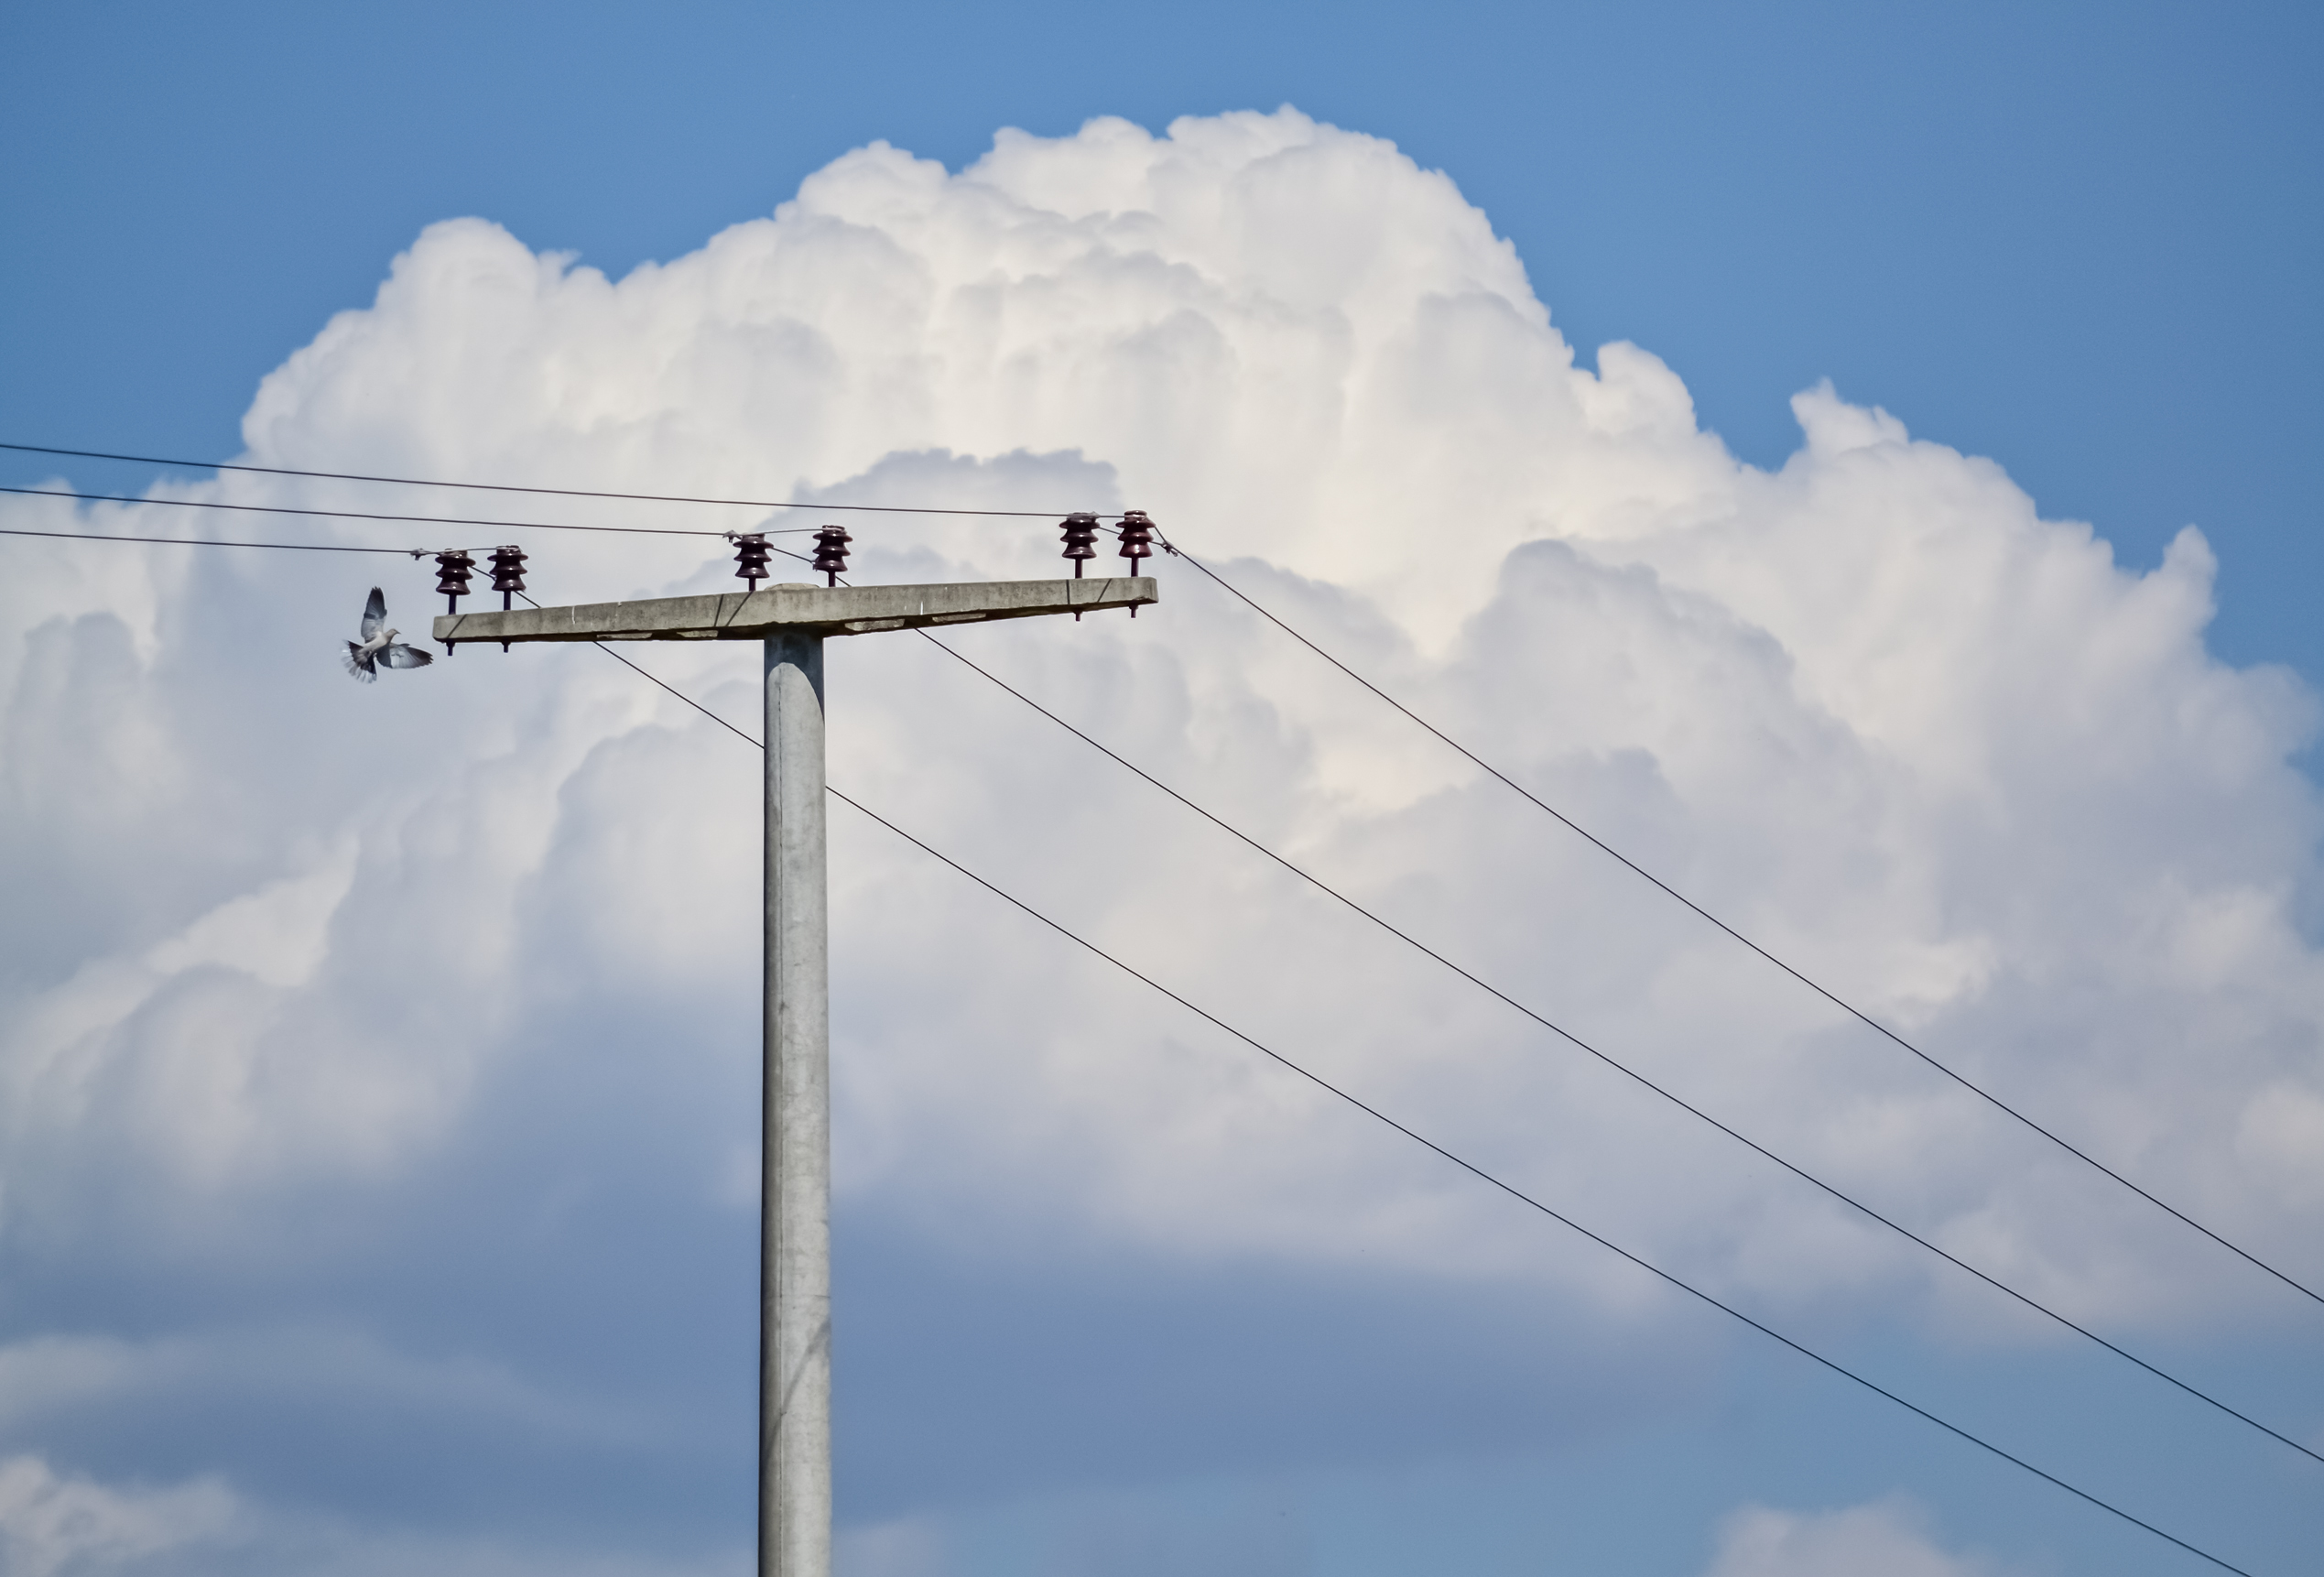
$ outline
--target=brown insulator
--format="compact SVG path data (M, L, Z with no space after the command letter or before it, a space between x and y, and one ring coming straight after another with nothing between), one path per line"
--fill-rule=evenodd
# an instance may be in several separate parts
M768 567L771 550L763 534L739 535L733 538L737 550L737 577L745 579L747 591L755 592L757 582L769 577L770 571Z
M1084 561L1095 556L1094 539L1099 529L1098 517L1091 514L1075 514L1070 516L1061 523L1060 529L1065 544L1062 556L1073 561L1074 578L1082 578Z
M1142 572L1141 560L1152 556L1154 526L1149 517L1142 510L1129 510L1124 515L1119 531L1119 555L1129 560L1129 575L1135 576ZM1137 608L1134 604L1129 611L1134 619L1136 615Z
M1120 528L1120 556L1130 560L1129 574L1135 575L1140 572L1139 560L1151 556L1154 527L1153 522L1144 511L1131 510L1124 515Z
M828 525L819 528L816 537L816 555L812 563L813 570L827 574L827 585L836 587L838 577L847 568L847 548L852 539L849 534L840 527Z
M440 581L436 590L448 597L447 614L456 614L458 598L470 593L469 582L473 571L473 559L468 552L454 549L434 555L440 569Z
M524 565L528 556L516 546L504 546L494 549L490 555L492 573L492 590L501 593L504 598L504 612L513 608L513 596L525 591Z

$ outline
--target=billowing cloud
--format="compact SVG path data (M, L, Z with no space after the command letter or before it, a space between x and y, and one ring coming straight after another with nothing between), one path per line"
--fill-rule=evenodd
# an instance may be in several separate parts
M2047 520L2007 475L1819 386L1794 400L1806 441L1772 473L1733 460L1653 353L1615 343L1581 366L1484 215L1389 145L1284 112L1000 139L958 174L880 144L837 159L778 211L617 282L474 219L429 228L365 310L342 314L264 383L244 429L255 464L831 503L1151 510L1170 538L1628 854L1939 1056L2199 1216L2312 1279L2324 1190L2315 790L2297 765L2315 709L2295 678L2210 657L2211 553L2191 527L2154 567L2124 567L2087 525ZM0 976L0 1230L57 1278L155 1256L272 1278L413 1251L409 1212L456 1212L447 1180L587 1164L562 1210L615 1180L720 1232L753 1202L757 762L744 745L589 649L475 650L358 689L331 662L375 578L406 631L425 626L429 581L410 560L23 542L0 589L0 848L19 876ZM2025 1289L2120 1328L2236 1329L2280 1319L2285 1300L1732 944L1372 700L1182 564L1160 560L1165 601L1146 615L959 631L946 639L1148 769L1588 1040ZM914 636L848 640L831 652L832 776L847 791L1287 1054L1672 1267L1766 1311L1843 1320L1898 1306L1952 1332L2017 1341L2023 1318L1637 1090L1160 798ZM835 805L835 1014L842 1202L968 1253L1083 1253L1534 1288L1612 1325L1658 1306L1654 1287L1157 999ZM817 523L818 516L407 491L236 473L156 496L700 528ZM1044 520L849 516L868 582L1059 573ZM715 539L533 533L535 591L555 603L727 585ZM755 656L729 648L634 653L721 714L755 728ZM220 523L202 531L433 548L505 539L498 528ZM16 501L9 524L170 533L188 511ZM1811 1537L1750 1523L1720 1570L1755 1572L1753 1541Z

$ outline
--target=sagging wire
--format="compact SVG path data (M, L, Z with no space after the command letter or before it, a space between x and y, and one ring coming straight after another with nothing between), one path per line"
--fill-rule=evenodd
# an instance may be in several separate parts
M51 489L0 486L0 494L62 499L73 503L103 502L397 523L483 527L504 529L539 529L608 533L722 537L730 533L708 529L515 521L234 503L220 501L104 495ZM778 528L784 533L811 530L808 527Z
M1048 518L1055 511L981 509L943 506L857 505L655 495L596 490L408 478L244 464L180 460L0 441L0 451L112 461L132 463L411 486L434 487L562 496L766 509L805 509L836 512L912 514L990 517Z
M1586 829L1328 651L1189 553L1161 538L1165 550L1186 562L1333 668L1540 810L1734 941L1978 1098L2210 1240L2319 1304L2324 1304L2323 1295L2156 1195L1925 1050L1723 920Z
M825 792L1060 936L1306 1081L1502 1192L1574 1232L1703 1304L1732 1318L1812 1362L2037 1478L2236 1577L2254 1577L2250 1572L1960 1427L1780 1332L1611 1240L1250 1036L910 833L828 783ZM762 751L763 743L602 642L591 643L659 688Z

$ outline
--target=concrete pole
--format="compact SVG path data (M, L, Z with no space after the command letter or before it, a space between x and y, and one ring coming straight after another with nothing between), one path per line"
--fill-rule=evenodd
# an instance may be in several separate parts
M444 614L434 619L433 638L449 646L483 640L504 643L682 639L764 640L766 647L765 988L758 1568L761 1577L830 1577L831 1539L828 969L822 647L827 637L1154 604L1158 590L1151 577L848 587L778 584L741 593Z
M831 1540L828 970L822 633L800 631L773 634L766 641L765 993L758 1564L759 1577L830 1577Z

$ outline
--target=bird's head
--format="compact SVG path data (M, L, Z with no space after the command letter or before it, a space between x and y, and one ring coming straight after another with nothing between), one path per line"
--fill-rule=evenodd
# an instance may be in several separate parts
M380 637L384 643L393 644L400 633L397 629L390 627L383 630Z

